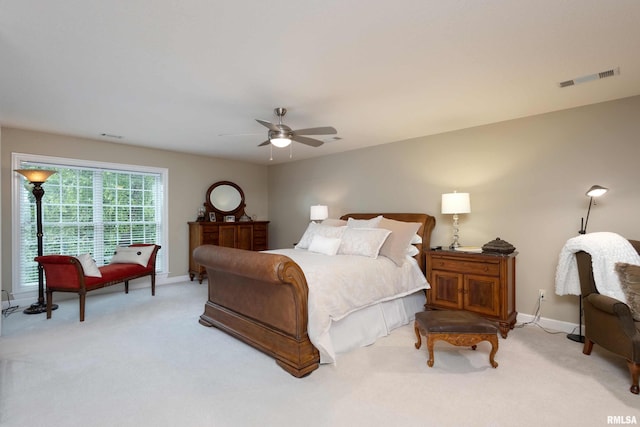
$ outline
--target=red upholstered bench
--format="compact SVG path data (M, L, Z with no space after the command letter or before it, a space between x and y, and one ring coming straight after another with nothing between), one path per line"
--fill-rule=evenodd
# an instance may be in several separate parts
M85 272L80 260L74 256L62 255L47 255L34 258L44 269L46 283L47 307L47 319L51 318L52 310L52 295L54 291L79 293L80 322L84 321L85 313L85 300L86 292L125 282L125 293L128 293L130 280L146 276L151 276L151 294L155 296L156 255L161 246L153 244L135 244L123 249L130 249L126 252L131 252L132 262L126 262L122 262L123 258L119 257L119 262L96 268L99 272L91 273ZM145 266L134 261L136 254L144 256L148 249L137 251L133 248L153 247ZM124 257L124 261L129 259Z

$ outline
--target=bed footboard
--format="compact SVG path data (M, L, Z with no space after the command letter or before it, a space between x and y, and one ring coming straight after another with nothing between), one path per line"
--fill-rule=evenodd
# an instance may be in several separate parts
M216 327L275 358L278 365L297 378L307 375L319 367L319 353L309 340L307 332L308 312L308 289L305 277L301 269L293 260L285 256L210 245L203 245L194 250L193 256L197 263L206 267L208 278L208 300L199 321L203 325Z

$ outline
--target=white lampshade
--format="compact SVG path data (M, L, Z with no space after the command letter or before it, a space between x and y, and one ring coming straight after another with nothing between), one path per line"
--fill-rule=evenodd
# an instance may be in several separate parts
M328 218L328 207L325 205L312 205L310 208L310 219L313 221L321 221Z
M470 198L469 193L459 193L455 192L453 193L448 193L442 194L442 214L455 214L470 213Z

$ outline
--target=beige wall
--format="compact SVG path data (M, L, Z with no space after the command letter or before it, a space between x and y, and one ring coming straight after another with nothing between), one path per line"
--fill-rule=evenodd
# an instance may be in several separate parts
M238 183L245 192L249 212L270 221L270 247L289 247L298 240L307 225L310 204L327 203L333 218L348 212L381 211L427 212L437 217L432 245L448 245L451 241L451 216L439 214L441 193L455 190L471 192L472 213L461 216L461 244L479 246L498 236L514 244L519 252L517 267L517 308L520 313L534 313L538 289L547 289L547 300L542 309L542 317L575 323L577 319L577 296L555 296L553 282L558 252L567 239L576 235L588 205L584 192L594 183L611 188L592 210L588 231L613 231L629 237L640 238L636 217L640 210L639 173L637 162L640 157L640 96L626 99L438 135L407 140L315 159L265 166L8 128L3 128L0 149L2 169L2 280L4 289L11 290L11 152L19 152L169 168L169 264L171 277L185 275L187 268L187 221L193 220L208 186L217 180L226 179Z
M168 194L169 198L169 242L161 249L168 252L169 260L169 276L182 276L187 274L188 264L188 233L187 222L195 220L198 208L204 202L207 189L213 183L220 180L228 180L237 183L244 191L248 211L262 219L267 219L268 211L268 197L267 192L268 168L264 166L210 157L192 155L72 137L2 127L2 137L0 141L2 198L1 202L2 212L2 288L10 292L12 286L11 221L11 185L14 173L11 169L11 153L16 152L106 162L130 164L167 168L169 172Z
M592 210L588 231L612 231L629 237L640 238L637 218L640 211L640 167L640 96L616 101L432 136L413 139L314 159L271 166L269 170L269 214L272 219L272 247L286 247L297 241L308 223L309 206L316 203L327 204L332 218L350 212L379 211L427 212L437 217L432 245L448 245L452 238L451 215L439 215L441 194L455 190L471 193L471 213L460 217L462 245L479 245L498 237L517 246L517 310L522 313L534 314L539 289L546 289L547 299L542 308L542 317L576 323L578 314L577 297L554 295L554 276L559 250L567 239L576 235L588 206L588 199L584 194L591 185L598 184L611 188Z

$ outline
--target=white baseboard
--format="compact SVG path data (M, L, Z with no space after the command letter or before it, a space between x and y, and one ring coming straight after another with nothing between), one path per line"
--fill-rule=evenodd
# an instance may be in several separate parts
M568 333L578 333L578 324L548 318L540 317L536 323L542 327L546 329ZM536 318L532 315L522 313L518 313L517 318L517 324L522 324L531 322ZM583 330L584 332L584 325Z

